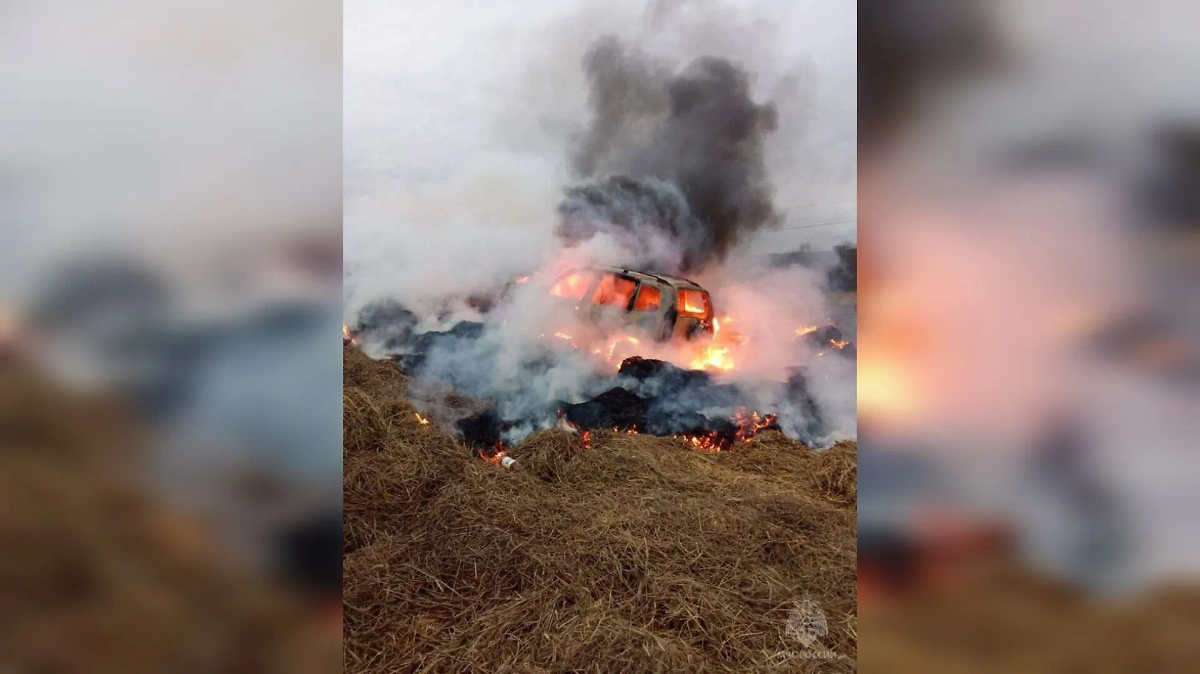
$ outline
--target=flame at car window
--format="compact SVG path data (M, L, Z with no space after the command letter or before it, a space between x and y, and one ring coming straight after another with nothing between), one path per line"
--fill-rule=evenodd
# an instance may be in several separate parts
M680 289L678 292L679 308L679 315L703 319L707 319L711 312L711 308L708 296L706 292L694 289Z
M604 274L592 297L593 304L627 307L633 295L636 285L635 281L612 274Z
M659 308L661 299L661 292L658 288L651 286L642 286L635 301L634 308L635 311L654 311Z

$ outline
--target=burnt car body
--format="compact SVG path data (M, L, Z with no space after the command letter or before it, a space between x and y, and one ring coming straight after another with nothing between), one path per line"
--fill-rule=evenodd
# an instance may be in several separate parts
M683 278L616 267L589 267L570 270L557 278L549 293L572 309L583 322L604 327L634 327L661 341L712 336L714 312L709 293L695 282Z

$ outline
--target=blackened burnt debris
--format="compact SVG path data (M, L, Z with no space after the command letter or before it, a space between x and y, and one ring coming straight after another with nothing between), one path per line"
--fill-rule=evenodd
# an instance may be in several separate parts
M555 401L547 406L542 419L503 419L495 407L459 421L457 427L467 445L478 455L492 455L501 444L504 433L516 426L533 423L546 423L551 414L579 430L605 430L628 431L659 436L708 437L713 448L730 449L747 431L745 424L728 415L704 414L699 410L737 408L745 396L735 385L715 383L708 373L679 368L665 361L635 357L624 360L611 388L583 402ZM794 406L805 411L805 420L801 425L809 439L819 437L826 429L820 410L808 389L807 380L802 372L795 372L783 388L795 401ZM762 414L751 432L781 430L773 415Z
M503 422L495 408L490 408L478 414L458 421L456 425L466 444L476 456L492 456L502 445L502 434L512 426Z
M771 385L773 393L763 403L762 387L719 382L708 372L681 368L664 361L636 356L625 359L615 375L599 375L585 388L587 397L584 401L549 400L532 410L526 405L514 410L504 396L492 391L473 390L451 372L427 372L430 354L452 352L476 343L490 329L488 324L463 320L447 330L416 333L416 315L394 302L370 307L363 311L352 334L380 343L402 372L412 377L444 379L465 394L494 401L491 409L456 422L457 430L475 454L489 457L501 448L514 430L526 432L564 420L579 431L599 429L637 432L659 436L707 437L716 448L727 449L745 432L745 419L736 419L734 410L755 410L755 401L772 409L759 409L755 431L781 428L772 413L783 413L789 433L806 442L814 442L829 432L827 421L811 389L811 374L803 368L792 369L786 382ZM827 325L797 337L823 353L854 358L854 347L835 325ZM555 365L555 357L550 352L523 365L532 376Z

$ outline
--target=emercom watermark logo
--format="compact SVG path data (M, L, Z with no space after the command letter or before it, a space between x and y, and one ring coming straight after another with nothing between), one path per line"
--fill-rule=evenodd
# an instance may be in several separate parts
M806 648L812 648L817 646L822 638L828 636L828 624L826 616L814 600L806 597L802 600L796 602L788 615L785 632L786 636L800 643Z
M785 642L798 645L800 647L779 651L771 656L770 661L783 661L795 659L834 660L844 657L823 647L823 641L829 634L828 619L818 603L806 595L802 600L796 601L788 614L783 634Z

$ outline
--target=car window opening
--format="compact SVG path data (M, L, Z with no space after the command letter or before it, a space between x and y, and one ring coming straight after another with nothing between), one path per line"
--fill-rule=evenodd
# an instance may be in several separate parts
M612 274L605 274L601 279L592 297L592 303L600 305L617 306L624 308L628 307L637 285L635 281Z
M709 318L711 313L711 307L707 293L703 291L695 289L681 289L678 291L679 311L679 315L697 318L704 320Z
M661 300L661 292L658 288L651 286L643 285L638 293L633 309L635 311L654 311L659 308Z

